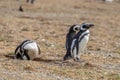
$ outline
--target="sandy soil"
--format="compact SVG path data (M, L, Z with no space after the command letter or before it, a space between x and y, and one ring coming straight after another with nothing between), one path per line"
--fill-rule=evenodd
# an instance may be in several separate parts
M0 0L0 57L0 80L120 80L120 22L120 4L118 0L115 0L118 2L109 3L105 3L101 1L97 0L63 0L65 1L59 0L36 0L34 4L26 3L26 1L24 0ZM76 24L80 24L83 22L90 22L95 24L94 28L90 30L91 32L90 40L88 44L88 49L87 54L81 55L81 59L85 61L81 63L77 63L72 60L65 62L63 61L63 57L65 54L65 37L70 25ZM6 55L13 55L16 47L20 43L25 39L29 39L34 40L40 45L41 50L41 54L36 60L32 61L30 61L16 60L11 57L6 57ZM22 12L18 11L20 5L22 5L24 12Z

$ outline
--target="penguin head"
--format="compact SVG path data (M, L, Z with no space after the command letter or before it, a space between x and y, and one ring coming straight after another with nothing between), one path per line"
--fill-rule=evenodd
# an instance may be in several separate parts
M73 33L80 30L80 26L78 25L72 25L69 30L69 33Z
M81 32L82 31L85 31L94 26L94 24L90 23L82 23L80 27Z

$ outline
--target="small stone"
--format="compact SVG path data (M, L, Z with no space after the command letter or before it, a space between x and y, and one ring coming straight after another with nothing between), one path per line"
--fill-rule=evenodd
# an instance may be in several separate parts
M56 45L52 44L51 43L51 47L54 47Z
M102 49L98 48L96 49L99 51Z
M108 57L112 57L111 53L110 55L109 53Z
M47 40L43 39L41 41L45 42Z

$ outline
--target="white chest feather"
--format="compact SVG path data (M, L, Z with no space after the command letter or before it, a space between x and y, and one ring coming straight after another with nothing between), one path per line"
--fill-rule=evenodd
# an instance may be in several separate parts
M90 34L86 34L88 35L85 35L79 43L79 53L83 53L89 40L89 38Z
M39 53L37 44L34 42L35 43L30 43L24 46L24 49L28 50L28 52L30 59L32 59L38 55Z
M30 43L24 46L24 50L25 49L33 51L38 51L38 48L36 43L34 42L32 43Z

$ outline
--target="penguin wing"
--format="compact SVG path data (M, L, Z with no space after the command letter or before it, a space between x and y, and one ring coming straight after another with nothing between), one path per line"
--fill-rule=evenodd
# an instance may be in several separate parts
M33 43L26 44L24 47L25 50L30 50L39 52L38 51L38 46L35 42L31 42Z
M65 42L66 49L66 51L69 47L72 37L71 36L67 34L66 39L66 44Z
M69 42L67 38L66 40L66 44L65 42L66 51L68 48L68 42Z
M65 42L66 47L66 51L69 47L70 48L72 41L75 37L77 35L74 33L72 34L67 34L66 39L66 44Z

